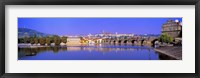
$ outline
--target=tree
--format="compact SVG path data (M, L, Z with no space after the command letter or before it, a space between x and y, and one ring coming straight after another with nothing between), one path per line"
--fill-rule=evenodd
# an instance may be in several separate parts
M25 43L24 40L24 38L19 38L18 41L18 43Z
M35 43L34 38L32 36L30 39L30 43L33 44Z
M52 35L50 38L49 36L50 42L50 43L54 43L54 37Z
M35 38L34 39L34 43L37 44L39 43L39 41L37 37Z
M168 36L167 42L170 43L172 43L174 39L170 36Z
M51 43L50 37L46 37L46 44L48 45L52 44Z
M63 36L61 40L61 42L66 43L67 41L67 37Z
M24 43L27 43L28 41L28 37L24 37Z
M45 38L40 38L39 41L40 45L45 45Z
M55 35L54 40L55 45L60 45L61 39L60 41L60 37L56 37Z
M173 38L169 35L166 33L164 33L160 36L159 41L167 43L169 43L173 42Z

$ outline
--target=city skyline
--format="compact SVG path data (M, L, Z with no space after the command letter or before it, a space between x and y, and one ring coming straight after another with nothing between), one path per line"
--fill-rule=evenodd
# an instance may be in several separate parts
M35 30L43 33L59 35L79 35L96 34L104 32L107 32L115 34L116 32L122 34L161 34L161 29L163 24L167 22L167 20L171 19L172 20L178 20L181 22L182 22L182 18L18 18L18 28L27 28Z

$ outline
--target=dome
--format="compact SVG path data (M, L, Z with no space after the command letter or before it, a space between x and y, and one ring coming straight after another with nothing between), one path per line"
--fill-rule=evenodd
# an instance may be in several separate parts
M180 21L176 19L175 22L179 22Z

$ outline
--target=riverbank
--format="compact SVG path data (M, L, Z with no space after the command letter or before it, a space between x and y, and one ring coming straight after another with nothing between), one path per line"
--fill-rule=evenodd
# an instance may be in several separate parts
M137 46L143 47L142 46L149 48L154 48L150 46L139 45L127 44L73 44L59 45L40 45L32 44L34 45L30 44L18 44L18 48L34 48L47 47L95 47L93 46L97 47L101 47L110 46L108 47L122 46L126 47L129 46L127 47L134 46L136 47Z
M182 46L165 46L161 47L158 47L154 49L155 51L166 55L179 60L182 60Z
M34 48L47 47L54 47L61 46L59 47L70 46L89 46L86 44L74 44L60 45L45 45L31 44L18 44L18 47L21 48Z

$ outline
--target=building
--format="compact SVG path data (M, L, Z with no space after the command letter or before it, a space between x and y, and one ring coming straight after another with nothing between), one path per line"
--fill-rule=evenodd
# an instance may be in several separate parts
M68 37L67 40L67 44L80 44L81 39L79 38L81 37Z
M181 38L182 36L182 27L181 22L180 22L177 20L173 21L175 20L168 20L164 25L163 23L162 29L162 33L166 33L172 37L175 38Z

